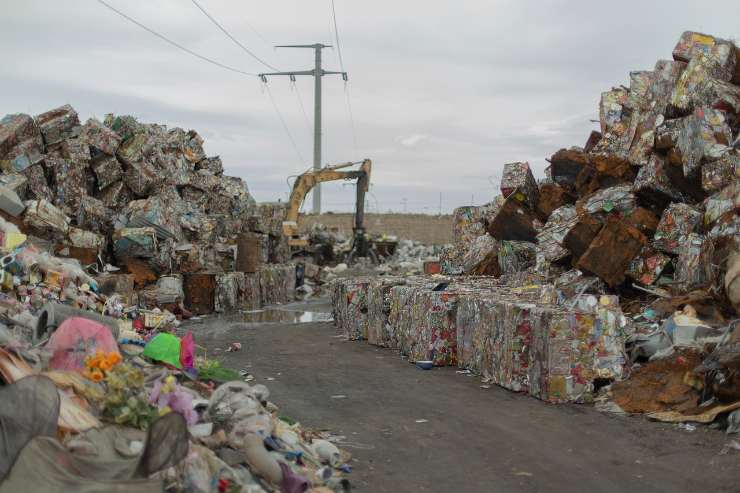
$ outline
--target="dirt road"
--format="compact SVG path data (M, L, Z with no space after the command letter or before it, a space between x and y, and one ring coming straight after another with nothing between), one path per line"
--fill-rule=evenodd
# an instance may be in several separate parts
M281 412L312 428L325 429L346 437L345 447L354 454L352 480L357 491L380 492L727 492L740 492L740 452L719 453L729 438L721 432L702 427L692 432L638 418L618 417L602 414L587 406L551 405L498 388L480 389L480 378L461 375L451 368L423 371L402 360L395 351L380 349L364 343L344 341L337 337L332 323L246 323L238 318L206 320L192 325L197 341L210 349L225 348L229 342L240 341L245 349L235 353L217 352L226 364L238 369L246 369L270 388L273 401L281 407ZM325 308L314 304L313 310ZM283 320L294 320L293 314Z

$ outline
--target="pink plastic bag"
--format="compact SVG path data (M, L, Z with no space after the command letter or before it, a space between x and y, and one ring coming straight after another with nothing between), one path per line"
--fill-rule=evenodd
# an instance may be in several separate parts
M188 332L181 340L180 351L180 362L183 369L188 369L194 367L195 350L195 346L193 337L192 332Z
M49 364L50 368L57 370L82 370L85 366L84 361L87 356L94 356L97 351L101 351L105 353L119 352L117 343L113 337L108 327L92 320L78 317L73 317L64 321L52 335L47 347L53 353Z

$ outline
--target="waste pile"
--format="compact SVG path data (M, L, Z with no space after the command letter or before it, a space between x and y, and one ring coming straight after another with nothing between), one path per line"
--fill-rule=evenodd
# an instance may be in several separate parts
M143 307L167 309L179 315L187 304L194 313L203 314L239 307L254 308L266 303L287 302L295 283L287 240L282 234L284 204L256 204L242 178L224 176L221 158L205 156L202 139L196 131L141 123L131 116L107 115L102 122L92 117L82 125L75 109L67 105L33 117L23 114L9 114L0 121L0 217L4 218L3 229L5 248L10 254L2 261L12 266L16 257L24 255L19 234L29 237L34 248L54 256L78 261L95 280L86 285L118 293L129 302ZM68 283L63 273L42 267L38 272L44 283L63 290ZM12 269L4 268L8 278L6 290L13 288Z
M424 273L436 269L439 257L444 247L437 245L427 245L417 241L402 239L397 241L397 246L392 255L385 257L381 257L381 264L377 266L376 271L382 274L394 274L415 275Z
M74 491L179 492L305 492L350 491L347 478L349 455L327 439L332 436L308 430L280 415L277 407L269 401L270 393L264 385L246 383L240 373L221 366L219 361L197 354L192 332L178 338L171 324L164 322L156 329L145 330L141 318L117 319L57 304L46 308L43 329L33 333L44 338L36 343L23 323L11 321L0 326L0 427L4 430L0 446L0 492L35 491L58 491L61 484Z
M602 93L600 104L600 131L591 132L585 146L559 150L550 157L545 179L537 182L527 162L505 164L498 197L480 207L459 207L454 214L454 243L439 254L441 275L407 279L396 278L337 281L332 287L336 320L350 339L366 339L375 344L396 348L415 362L429 361L436 365L458 365L481 375L487 381L550 401L586 401L606 398L626 412L644 412L661 419L709 422L740 407L740 336L736 329L740 296L740 49L728 41L694 32L683 32L670 60L658 60L653 70L630 72L630 83ZM740 423L740 410L730 418Z

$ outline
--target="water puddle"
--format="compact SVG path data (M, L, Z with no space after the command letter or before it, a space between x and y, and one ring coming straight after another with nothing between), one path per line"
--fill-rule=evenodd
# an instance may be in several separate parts
M324 312L303 311L297 310L273 309L269 308L261 310L245 312L241 312L239 318L243 321L249 323L301 323L324 322L329 322L333 320L332 314Z

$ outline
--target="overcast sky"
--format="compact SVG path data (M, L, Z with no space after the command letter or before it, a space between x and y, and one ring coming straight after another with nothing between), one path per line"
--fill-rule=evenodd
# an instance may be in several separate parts
M683 30L697 30L727 38L740 38L740 1L549 1L335 0L343 59L350 78L349 88L356 128L357 146L353 142L342 79L334 75L324 77L324 164L371 158L375 163L370 210L404 210L437 214L441 191L442 209L488 201L495 195L503 163L528 159L540 177L547 157L563 146L583 145L598 116L599 92L627 82L629 70L650 69L658 58L670 58L672 48ZM313 79L301 76L296 83L308 117L307 122L288 78L269 79L271 91L302 156L298 157L258 78L229 72L192 57L135 26L93 0L0 0L0 78L0 113L38 113L69 102L85 118L110 112L134 115L143 121L195 129L204 137L208 154L222 156L227 174L243 177L259 202L287 198L286 177L304 171L312 162ZM330 0L198 0L204 8L244 45L281 70L312 69L312 50L273 50L271 44L332 44ZM238 48L188 0L107 0L113 6L191 50L247 72L270 71ZM324 209L352 210L354 188L335 183L324 187ZM325 50L325 69L340 70L336 51Z

